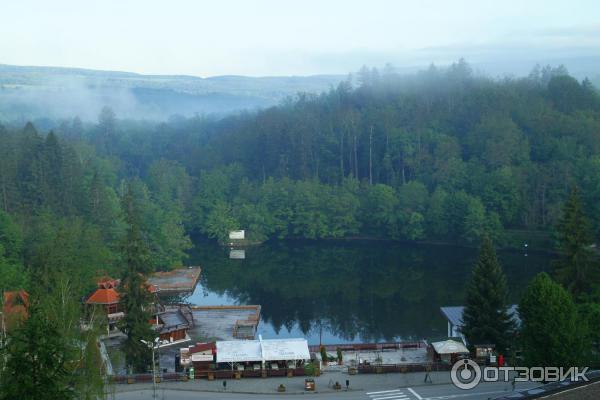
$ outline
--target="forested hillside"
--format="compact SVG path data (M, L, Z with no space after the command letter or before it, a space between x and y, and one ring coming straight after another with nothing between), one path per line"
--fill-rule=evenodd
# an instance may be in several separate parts
M85 286L99 269L109 271L119 266L118 251L124 232L119 199L123 196L125 181L132 180L143 209L144 232L152 250L152 268L166 268L182 262L190 245L189 234L196 233L223 240L230 229L244 228L254 240L291 237L312 238L337 238L361 236L409 240L435 240L475 244L485 231L500 242L516 230L552 232L571 186L578 184L597 235L600 231L600 113L600 97L589 81L578 82L562 68L535 68L528 78L496 80L475 76L462 60L446 69L431 68L413 76L398 76L392 69L359 71L357 85L346 82L322 96L303 94L278 106L259 112L216 120L204 118L174 119L159 124L121 120L108 107L103 110L96 124L83 123L77 118L59 123L53 132L39 132L31 123L21 127L6 123L0 130L0 262L15 272L2 278L4 287L18 286L24 277L20 270L43 259L46 265L65 263L86 270Z
M169 188L162 186L160 164L146 174L147 184L124 173L117 159L98 156L92 146L78 141L60 140L52 131L46 135L41 134L29 123L21 130L0 129L0 265L2 272L0 279L0 290L27 286L28 273L38 268L65 268L73 273L75 289L83 294L94 285L95 279L104 274L120 275L120 255L126 226L122 214L120 200L124 195L126 179L130 178L142 213L145 238L151 248L150 269L168 268L182 263L186 251L191 245L182 225L182 205L177 197L170 197Z
M77 115L85 121L93 121L102 106L108 104L123 118L159 121L175 114L185 116L209 114L223 115L246 109L257 109L271 106L300 91L320 93L339 83L344 77L333 75L266 77L218 76L205 78L179 75L145 75L136 73L53 67L31 67L0 64L0 120L27 120L36 119L40 122Z

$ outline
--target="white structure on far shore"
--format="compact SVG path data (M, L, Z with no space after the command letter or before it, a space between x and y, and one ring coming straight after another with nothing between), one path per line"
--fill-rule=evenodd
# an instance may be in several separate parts
M233 231L230 231L229 234L229 239L232 240L244 240L245 238L245 230L237 230Z

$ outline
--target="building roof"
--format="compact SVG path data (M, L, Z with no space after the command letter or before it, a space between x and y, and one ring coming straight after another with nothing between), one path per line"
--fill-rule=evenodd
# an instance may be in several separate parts
M453 354L464 353L468 355L469 351L463 343L452 340L445 340L447 341L433 342L432 345L436 353L441 354Z
M168 311L166 312L159 315L159 316L165 326L169 326L186 325L188 324L187 318L186 320L183 315L178 311Z
M23 316L27 315L27 309L29 305L29 294L23 290L17 291L9 291L4 293L3 304L3 312L5 315L16 314Z
M217 363L226 362L246 362L273 361L306 360L310 359L310 355L306 339L297 338L299 339L280 339L221 341L216 341Z
M189 353L192 354L200 352L205 352L210 350L212 351L216 350L216 344L215 342L212 342L208 343L197 343L196 345L192 346L189 347Z
M440 307L440 310L442 313L451 324L458 327L462 327L463 325L462 318L464 310L464 306L448 306L446 307ZM508 313L513 319L517 325L520 325L520 320L518 312L518 305L511 305L508 309Z
M257 340L241 340L237 341L216 341L217 363L228 362L255 362L262 361L262 354L260 342Z
M113 279L107 276L100 278L97 282L98 289L99 288L106 289L114 288L118 287L120 283L120 279Z
M104 304L102 305L111 304L117 304L119 301L119 295L117 291L113 288L105 289L99 288L86 299L86 304Z
M10 329L20 322L27 318L28 314L29 300L29 296L27 292L23 290L18 291L13 291L5 292L3 296L3 301L2 310L3 318L0 319L0 329Z
M310 355L306 339L296 338L298 339L280 339L262 340L262 346L263 356L266 361L291 360L306 360L310 359Z
M89 295L85 302L88 304L117 304L120 300L119 294L117 290L121 283L120 279L113 279L107 276L105 276L97 280L97 287L96 291ZM148 291L153 294L157 292L158 288L154 285L148 283L144 283Z

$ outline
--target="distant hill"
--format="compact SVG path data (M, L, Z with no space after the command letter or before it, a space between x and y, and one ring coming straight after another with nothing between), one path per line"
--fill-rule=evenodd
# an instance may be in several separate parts
M16 66L0 64L0 120L43 118L69 118L78 116L85 120L95 120L101 108L106 105L112 107L119 117L163 120L174 114L189 116L196 114L216 114L220 115L243 110L251 110L275 105L287 97L301 92L320 93L336 85L346 77L339 75L329 75L273 77L220 76L205 78L180 75L145 75L127 72L93 70L73 68Z

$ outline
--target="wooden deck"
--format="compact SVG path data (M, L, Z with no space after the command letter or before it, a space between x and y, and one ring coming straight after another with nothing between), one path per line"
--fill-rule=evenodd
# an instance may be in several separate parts
M180 267L182 268L177 268L170 271L158 272L153 273L148 282L158 288L158 294L163 293L167 294L171 293L192 292L200 279L201 271L201 267Z
M239 339L254 339L256 334L257 327L260 321L260 305L233 305L229 306L191 306L195 326L192 333L194 338L201 339L228 340Z

